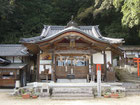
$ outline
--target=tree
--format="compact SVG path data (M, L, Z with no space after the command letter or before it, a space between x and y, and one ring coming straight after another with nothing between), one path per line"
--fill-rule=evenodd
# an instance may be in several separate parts
M127 26L131 28L135 26L136 26L140 25L140 0L114 0L113 5L114 3L115 8L120 9L123 14L122 20L122 24L125 26Z
M10 12L11 14L14 6L14 0L0 0L0 18L5 18Z
M87 18L91 13L93 16L93 18L96 18L97 15L101 13L105 10L107 10L112 7L112 0L94 0L92 4L88 7L86 8L82 11L81 10L77 16L77 18L79 18L81 20L85 18Z
M138 10L134 11L135 15L133 19L128 16L128 17L123 14L126 12L121 12L125 3L127 3L124 1L131 1L129 0L0 0L0 43L18 43L20 38L27 37L32 37L40 35L40 33L42 29L44 24L47 25L65 25L69 22L72 15L74 15L75 22L76 21L77 21L79 25L94 25L99 24L100 26L98 27L102 30L101 31L104 36L115 37L124 37L128 45L129 44L139 42L138 35L140 36L139 25L139 12ZM126 26L132 27L130 28L126 27L122 27L121 22L124 16L125 16L124 21L122 21L123 25ZM135 24L129 25L129 20L134 20L130 23L134 23ZM134 9L138 7L139 8L138 4L136 5ZM125 13L128 13L129 15L129 11ZM128 21L126 18L129 18ZM139 0L135 0L133 1L137 1ZM133 41L130 40L133 39Z
M100 28L104 36L113 37L120 37L125 39L127 45L128 44L140 44L140 38L139 40L140 34L140 0L94 0L90 6L88 6L80 11L78 12L77 19L78 20L85 24L87 23L92 25L95 24L100 24Z
M104 12L104 11L109 9L111 8L112 10L113 6L118 10L123 13L122 20L122 25L127 26L131 28L135 26L138 26L140 23L140 0L95 0L91 6L86 8L85 10L79 13L77 17L81 20L88 17L90 13L91 14L93 15L93 18L96 18L97 15Z
M9 22L7 19L9 14L12 14L13 12L14 4L14 0L0 0L0 41L1 43L4 39L4 34L3 36L4 32L4 30L3 32L4 28L6 28L4 24Z
M6 19L0 20L0 33L1 37L0 39L0 43L18 43L19 39L23 37L31 37L40 35L40 33L42 29L44 24L49 25L66 25L66 23L71 19L69 18L73 15L76 15L78 10L84 3L82 3L86 0L15 0L14 4L14 8L12 8L12 14L8 14L6 17ZM4 1L5 0L0 0L4 2L2 3L4 4L9 3L8 0ZM5 6L3 4L3 8L4 7L6 8L6 4ZM5 10L3 11L7 10L9 9L3 9ZM76 4L78 5L75 5Z

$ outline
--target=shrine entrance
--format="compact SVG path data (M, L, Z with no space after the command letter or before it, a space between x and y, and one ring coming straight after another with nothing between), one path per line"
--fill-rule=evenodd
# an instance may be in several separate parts
M86 55L57 55L56 58L56 70L55 68L56 79L87 79L87 78L89 75L89 64L90 56Z

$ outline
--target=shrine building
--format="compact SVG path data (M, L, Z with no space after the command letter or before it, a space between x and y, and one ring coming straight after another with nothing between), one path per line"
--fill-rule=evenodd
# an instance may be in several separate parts
M24 38L20 39L20 44L0 44L0 87L8 87L6 86L14 87L17 80L20 82L20 86L25 86L27 83L36 81L39 82L46 82L69 83L81 83L96 82L97 78L97 69L101 70L101 77L102 81L107 82L115 82L115 73L113 67L117 66L123 62L123 52L120 46L124 43L123 39L110 38L102 36L98 27L98 25L94 26L80 26L72 20L65 26L59 26L45 25L40 36L29 38Z
M36 81L43 81L46 79L46 75L48 75L47 79L51 81L62 83L67 82L85 82L96 81L96 80L97 72L96 74L97 69L101 69L102 73L102 80L105 81L109 81L113 80L114 82L115 74L114 72L113 74L113 68L111 69L109 68L114 66L114 59L118 59L118 58L123 56L122 52L120 48L120 47L124 41L122 39L110 38L102 36L98 27L98 25L94 26L80 26L75 22L72 20L65 26L60 26L44 25L44 27L40 36L38 36L30 38L23 38L19 41L27 48L27 51L33 56L34 60L34 66L31 68L34 68L36 76ZM97 64L101 64L101 67L97 68L96 69Z

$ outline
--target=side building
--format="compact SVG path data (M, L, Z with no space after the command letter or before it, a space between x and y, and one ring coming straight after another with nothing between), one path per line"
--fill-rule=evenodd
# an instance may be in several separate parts
M138 45L123 45L122 47L121 45L122 52L123 50L124 58L124 64L126 65L130 65L134 66L136 64L133 62L133 58L139 58L140 56L140 46Z
M23 86L25 86L27 81L31 80L30 79L27 75L29 74L29 71L28 71L30 67L29 68L30 64L29 66L30 58L28 52L26 51L26 47L22 46L24 45L18 44L0 44L0 87L15 87L16 80L17 82L18 80L20 84L18 85Z

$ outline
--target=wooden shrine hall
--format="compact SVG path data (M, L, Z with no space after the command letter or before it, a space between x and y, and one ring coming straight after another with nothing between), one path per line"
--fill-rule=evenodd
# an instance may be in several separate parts
M19 41L28 49L29 53L33 54L36 59L35 65L36 73L36 80L38 81L42 81L46 78L52 81L57 82L85 82L96 81L96 64L101 64L102 78L103 81L107 81L114 80L113 76L115 75L111 66L112 64L113 66L113 59L117 58L118 56L122 56L122 53L119 47L124 42L123 39L120 39L110 38L102 36L97 25L95 26L78 26L78 24L72 20L65 26L58 26L44 25L44 28L40 36L29 38L23 38Z

